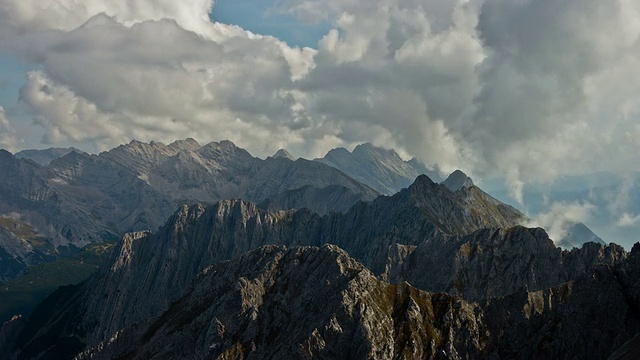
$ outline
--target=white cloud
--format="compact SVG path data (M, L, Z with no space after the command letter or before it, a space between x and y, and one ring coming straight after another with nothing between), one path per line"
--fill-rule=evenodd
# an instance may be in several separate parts
M0 22L22 32L37 30L54 30L69 31L78 27L96 15L101 14L117 18L119 22L129 25L149 20L173 19L183 28L203 34L210 33L208 15L213 5L213 0L192 0L188 2L178 2L170 0L105 1L95 0L46 0L32 1L4 0L0 12Z
M589 220L596 210L595 206L589 203L573 202L575 203L555 202L550 207L548 211L540 214L527 225L531 227L541 227L545 229L552 240L557 243L561 241L567 236L571 226L580 222L584 222Z
M15 130L9 121L6 115L4 108L0 105L0 149L4 149L13 152L15 151L20 142L17 134Z
M640 225L640 215L635 215L628 213L624 213L620 218L616 224L621 227L636 227Z
M46 143L66 142L103 149L131 139L168 141L189 136L205 141L229 138L258 155L269 155L282 146L305 157L319 156L333 146L349 146L368 140L439 165L446 172L460 167L479 176L507 173L514 196L522 192L523 182L551 179L559 174L597 170L628 171L640 148L638 133L640 74L640 2L628 0L561 2L549 0L291 0L285 3L289 12L309 21L327 21L334 27L319 41L317 50L293 48L274 38L247 33L238 27L210 23L207 16L214 2L207 0L184 2L153 0L125 2L62 0L23 1L6 0L0 8L0 47L38 65L22 90L22 99L44 131Z

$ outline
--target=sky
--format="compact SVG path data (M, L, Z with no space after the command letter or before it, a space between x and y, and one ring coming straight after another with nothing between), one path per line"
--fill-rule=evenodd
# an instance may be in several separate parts
M195 0L178 2L171 0L106 1L102 0L0 0L0 148L11 150L69 145L95 153L133 140L166 142L192 137L202 143L227 139L263 158L284 147L297 157L315 158L338 146L350 148L363 142L394 149L407 158L414 156L446 173L459 168L476 178L505 177L515 199L520 200L524 183L551 181L559 176L604 171L626 174L640 169L640 8L637 0L329 0Z

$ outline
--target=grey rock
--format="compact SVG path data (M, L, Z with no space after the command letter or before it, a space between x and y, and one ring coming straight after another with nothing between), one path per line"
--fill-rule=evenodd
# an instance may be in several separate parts
M343 148L332 149L322 158L315 160L336 168L358 181L371 187L385 195L391 195L412 184L415 178L422 174L427 175L432 179L438 181L439 177L437 172L429 169L414 158L409 161L403 161L394 150L388 150L376 147L368 143L359 145L351 152Z
M274 155L271 156L274 158L284 158L290 160L295 161L295 159L287 150L283 149L279 149Z
M213 358L274 359L278 358L485 359L598 359L605 358L632 337L640 324L640 318L635 310L638 304L629 300L628 289L619 279L622 267L638 275L635 254L616 266L599 266L571 281L541 291L527 291L524 287L510 295L474 303L449 295L421 291L406 283L393 285L379 280L364 266L333 245L326 245L321 248L266 246L205 268L163 313L126 325L116 333L103 335L102 341L81 350L78 359L125 359ZM18 357L52 356L53 351L60 351L47 335L48 322L36 319L34 324L27 324L18 341ZM54 304L68 306L82 314L82 308L71 304L82 297L82 292L62 291L45 301L50 308ZM65 329L77 319L68 313L53 312L59 329ZM73 333L62 334L69 348L83 343L81 327ZM37 337L25 340L24 333L33 335L38 325ZM127 266L125 261L115 262L120 266Z
M542 228L515 227L510 229L482 229L466 236L456 235L439 235L414 248L406 249L391 249L385 273L382 278L392 283L407 282L423 290L437 292L444 292L476 301L489 298L500 297L515 293L525 288L531 291L543 290L573 280L603 264L613 266L623 263L628 255L621 246L613 244L606 246L594 243L587 243L581 248L568 251L557 248Z
M26 321L20 316L18 315L13 317L9 320L3 323L0 327L0 360L7 360L14 359L16 356L14 349L11 345L15 343L20 333L24 329Z
M358 201L371 201L379 195L376 191L355 181L334 168L315 162L303 160L293 161L283 158L262 160L255 158L229 141L215 142L202 146L191 138L166 145L158 142L144 143L135 140L99 155L91 155L73 151L52 161L48 166L42 167L26 159L19 159L4 150L0 150L0 217L9 215L28 224L35 230L42 248L38 261L51 260L91 243L117 239L128 231L156 230L181 204L198 202L213 203L221 199L242 198L259 201L286 195L287 191L312 186L322 190L334 186L347 189L346 193L326 196L327 201L315 202L308 198L271 201L271 209L276 203L296 208L307 207L324 212L335 206L337 210L345 210ZM25 263L22 258L6 249L15 249L15 242L4 235L0 244L0 271L3 277L15 277L34 261ZM37 242L22 238L31 246Z
M635 360L640 358L640 333L638 333L630 340L625 343L618 349L612 354L608 358L608 360Z
M230 261L220 263L204 270L181 298L163 314L150 322L126 328L114 339L84 352L79 358L107 359L121 356L132 359L177 358L193 359L202 358L297 359L320 358L431 358L446 357L456 359L472 357L478 353L481 323L474 311L474 306L448 296L421 292L405 284L390 285L380 281L362 265L349 257L347 253L334 246L293 248L289 250L282 247L268 246L250 252Z
M444 185L451 190L455 192L464 188L469 188L474 186L473 180L460 170L456 170L447 177L442 183Z
M579 248L584 244L588 242L592 242L604 245L607 245L604 241L589 228L583 223L576 223L571 226L568 231L564 238L559 241L557 245L563 248L569 249L574 248Z
M362 194L355 192L345 187L336 185L331 185L324 188L319 188L311 186L305 186L301 188L287 191L269 198L259 204L259 208L273 212L284 209L307 209L312 210L321 215L325 215L334 212L347 212L355 203L362 201L364 202L372 200Z
M27 159L32 161L40 165L45 166L49 165L50 162L54 160L62 157L72 152L84 153L82 151L72 147L70 148L52 148L40 150L30 149L21 151L16 153L15 157L19 159Z

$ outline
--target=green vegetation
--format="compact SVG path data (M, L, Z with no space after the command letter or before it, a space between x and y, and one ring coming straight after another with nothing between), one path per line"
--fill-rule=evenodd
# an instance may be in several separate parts
M109 256L116 243L101 243L88 245L79 252L70 257L30 267L25 274L17 279L8 282L0 287L0 323L10 319L12 315L19 314L27 317L35 306L49 294L60 286L80 283L94 273Z

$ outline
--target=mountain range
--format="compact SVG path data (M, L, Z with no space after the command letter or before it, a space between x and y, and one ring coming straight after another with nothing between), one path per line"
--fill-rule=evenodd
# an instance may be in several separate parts
M383 195L393 195L401 189L409 186L417 176L424 174L436 182L442 181L437 171L429 169L415 158L405 162L394 150L389 150L376 147L368 143L357 145L351 153L346 148L337 148L330 151L322 158L316 160L340 170L356 180L371 187Z
M40 165L38 152L25 152L20 159L0 149L0 167L10 170L0 176L0 280L14 287L12 279L40 263L67 257L83 259L87 280L55 290L27 316L14 316L0 327L0 359L174 359L300 358L555 359L599 359L614 355L622 359L640 348L634 337L640 329L640 244L629 252L615 244L606 245L583 224L576 227L565 251L543 229L522 227L530 220L521 212L486 193L460 170L443 180L415 159L404 162L396 152L364 144L351 151L339 148L314 161L296 159L283 149L262 161L227 140L203 146L190 138L169 144L133 142L94 156L77 151L47 152L51 160ZM113 251L106 246L78 253L82 245L114 241Z
M276 203L291 208L307 207L321 212L345 210L356 202L373 200L379 195L376 191L354 180L338 170L320 163L301 159L294 161L280 157L263 160L256 158L228 141L201 146L191 138L166 145L154 142L148 144L135 141L98 155L91 155L71 150L54 152L59 156L44 167L33 161L43 157L37 152L22 152L22 159L0 149L0 167L5 170L0 176L0 217L6 223L11 222L0 235L1 281L15 277L28 266L74 252L87 244L117 239L129 231L156 230L181 204L198 202L213 203L221 199L242 198L259 202L274 198L266 206L273 209ZM12 229L17 224L28 224L30 235L21 237ZM333 187L339 196L327 197L322 191L327 187Z
M18 317L4 326L18 332L13 349L17 358L154 358L281 358L336 357L411 358L473 358L519 354L521 358L555 358L563 353L592 358L609 355L640 329L640 319L637 315L640 256L640 247L629 254L619 246L592 244L566 252L556 247L543 230L515 226L504 230L478 229L464 236L448 234L449 229L478 228L472 219L460 218L458 225L443 228L428 219L438 218L440 206L426 207L419 200L437 188L456 194L426 178L400 194L356 207L346 214L318 215L302 209L270 214L243 200L222 201L212 206L184 206L156 233L143 232L127 234L99 272L81 285L59 289L45 300L26 322ZM514 332L505 332L506 324L516 324ZM592 342L587 350L581 342Z

